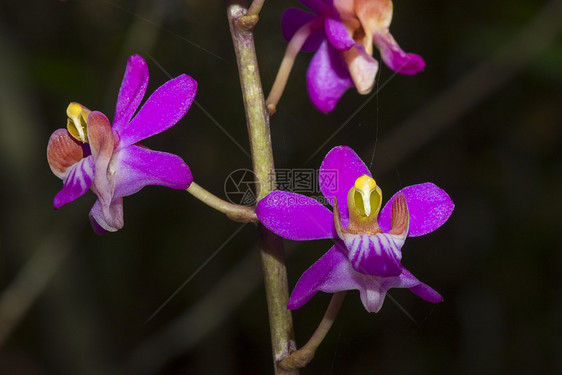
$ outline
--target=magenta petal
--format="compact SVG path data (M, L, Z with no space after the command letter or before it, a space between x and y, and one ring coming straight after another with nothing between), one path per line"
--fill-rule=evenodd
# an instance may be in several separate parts
M355 45L355 42L350 35L348 30L343 22L337 19L331 18L326 18L324 25L325 29L326 36L330 44L334 47L339 50L348 50Z
M274 191L259 202L256 209L258 218L263 225L273 232L282 237L293 240L308 240L330 238L337 238L337 234L334 225L332 212L314 199L306 196L294 193L279 191Z
M318 291L322 291L330 293L346 290L355 289L358 285L353 276L356 272L352 268L347 258L340 247L344 244L340 241L309 268L303 273L292 292L287 307L292 310L300 308L312 298Z
M108 207L104 208L98 198L94 204L89 214L90 220L95 221L92 225L95 232L99 234L103 234L103 230L110 232L114 232L119 230L124 226L123 209L123 201L122 197L117 197L111 201Z
M326 5L323 0L299 0L303 5L317 14L321 14L325 12L326 10Z
M378 47L381 53L381 56L386 65L395 72L406 75L413 75L422 71L425 67L425 61L418 55L410 53L405 53L400 47L389 32L385 31L380 33L375 33L374 38L374 42Z
M315 107L322 112L327 113L332 111L343 94L350 88L354 86L346 64L340 52L333 47L326 41L324 41L312 59L307 71L307 87L310 99Z
M358 272L367 275L374 275L382 277L388 277L401 275L402 267L400 263L402 255L400 249L403 243L397 243L394 236L386 233L379 233L375 235L359 234L348 234L344 236L344 241L348 251L348 257L354 269Z
M347 201L348 192L353 186L356 179L363 175L371 176L371 173L363 162L351 148L347 146L336 146L326 156L321 165L319 175L319 184L322 192L327 199L333 204L333 197L337 196L338 205L343 226L347 226L348 219L349 215Z
M66 170L66 175L63 180L64 184L63 189L58 193L56 195L53 202L55 208L58 209L64 205L75 200L86 193L92 184L94 177L94 161L91 155L72 165L72 166Z
M106 230L98 224L91 214L91 212L89 216L89 217L92 228L96 234L101 235L102 235L108 232L107 230Z
M436 299L439 294L415 278L410 272L403 268L401 275L390 277L381 277L361 274L354 270L345 253L346 251L343 243L339 241L332 248L308 269L303 274L297 283L289 299L288 308L293 310L301 307L307 302L319 291L331 293L347 290L359 290L362 303L368 312L378 312L383 304L387 291L392 288L408 288L417 295L431 302L440 302Z
M119 147L122 148L136 143L141 140L164 131L174 125L183 117L190 107L195 97L197 85L196 81L184 74L183 74L167 82L156 90L142 107L130 123L118 133L120 138L120 142Z
M454 204L448 194L443 190L432 183L424 183L405 187L399 191L405 194L406 199L410 216L409 230L408 236L413 237L424 235L429 233L435 230L441 226L447 221L454 209ZM384 232L388 232L390 229L392 201L398 192L386 203L380 214L378 220L380 227Z
M427 284L419 282L421 283L413 287L409 288L410 291L419 297L429 302L438 303L443 301L443 297L436 291L427 285Z
M113 123L113 129L118 132L125 128L141 102L147 88L149 77L149 72L146 62L138 55L133 55L128 60L127 65L117 100L115 115Z
M290 41L296 32L304 25L318 18L318 16L302 10L294 8L289 8L283 13L281 22L283 35L287 41ZM317 31L312 32L305 42L301 49L303 51L314 51L318 49L324 37L324 33L322 29L318 29Z
M190 185L193 180L192 175L188 166L179 156L172 154L153 150L137 145L133 145L121 150L116 158L119 162L115 178L116 182L115 189L115 196L120 197L132 195L148 185L158 185L176 189L185 189Z

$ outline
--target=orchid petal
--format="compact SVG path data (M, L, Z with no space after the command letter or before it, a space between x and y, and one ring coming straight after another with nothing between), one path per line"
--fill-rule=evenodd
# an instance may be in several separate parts
M284 36L287 41L290 41L299 29L306 24L313 21L319 17L303 10L294 8L289 8L283 13L281 22L282 24L282 31ZM324 38L323 30L320 28L312 32L301 48L302 51L314 51L318 49Z
M114 232L119 230L124 226L123 209L123 201L122 197L117 197L112 200L108 207L104 207L103 203L98 199L94 204L89 214L90 220L96 222L91 224L95 232L99 234L104 234L100 227L104 230L110 232Z
M374 42L380 50L382 59L389 68L398 73L406 75L414 75L424 70L425 66L425 61L418 55L410 53L406 53L402 50L389 32L386 30L382 32L378 32L373 35Z
M378 312L382 306L387 291L392 288L413 288L422 283L404 269L399 276L389 277L381 277L361 274L354 270L345 253L345 247L340 240L325 254L307 270L303 274L298 281L289 299L288 308L292 310L300 308L306 303L319 291L330 293L355 289L359 290L362 303L368 312Z
M443 301L443 297L436 291L432 288L426 284L421 282L419 284L413 287L409 288L410 291L419 297L429 302L434 303L438 303Z
M186 113L194 100L197 86L196 81L187 75L183 74L167 82L156 90L142 107L137 114L129 124L118 132L120 139L120 143L119 147L123 148L136 143L141 140L164 131L176 124Z
M321 14L325 12L326 9L326 5L323 0L299 0L303 5L317 14Z
M351 18L355 17L354 1L352 0L333 0L333 5L336 10L341 16L343 18Z
M408 236L413 237L424 235L434 231L445 223L452 213L454 208L454 204L448 194L443 190L430 182L408 186L402 189L391 198L380 212L378 220L379 225L384 232L390 231L391 227L391 211L392 203L397 194L402 193L405 195L408 207L410 218Z
M327 113L332 111L341 97L349 88L353 87L353 82L349 74L346 64L339 51L329 45L328 41L324 41L312 59L307 71L307 87L310 99L315 107L322 112Z
M313 198L294 193L279 191L274 191L259 202L256 209L258 218L263 225L273 232L282 237L293 240L308 240L330 238L337 238L337 233L334 226L332 212Z
M342 249L343 243L339 242L333 246L324 255L302 274L291 294L289 299L287 308L293 310L300 308L310 300L318 291L322 291L330 293L346 290L355 289L358 285L352 275L355 273ZM336 278L339 282L335 282Z
M128 58L125 72L118 96L113 124L113 129L118 132L122 131L127 125L144 97L147 88L149 77L149 73L147 65L143 58L138 55L134 55Z
M362 275L363 283L362 287L359 289L362 302L367 311L376 313L381 310L387 291L392 288L411 288L421 283L406 270L407 269L402 268L402 272L400 275L391 277L381 277L366 275Z
M334 47L339 50L347 50L351 48L355 43L345 25L341 20L333 18L326 18L324 25L326 36L330 44Z
M59 178L64 179L68 173L68 169L78 162L83 159L83 151L80 142L74 139L66 129L57 129L50 137L47 148L47 157L49 165L53 173Z
M367 34L372 34L378 30L383 29L387 29L391 23L393 10L393 5L391 0L379 0L375 1L369 0L356 0L352 1L346 0L334 0L335 6L341 13L348 15L351 13L356 16Z
M358 272L367 275L374 275L382 277L387 277L400 275L402 268L400 261L402 257L401 248L404 242L404 238L386 233L379 233L375 235L361 234L346 234L343 239L349 252L348 257L354 269Z
M346 254L347 251L342 241L338 241L335 245L302 274L291 294L287 308L293 310L300 308L312 298L318 292L334 293L349 290L358 289L363 305L368 312L378 312L382 307L387 291L392 288L408 288L413 293L427 301L435 303L442 301L441 295L434 290L414 277L409 271L402 267L401 272L398 276L382 277L362 274L354 270Z
M92 184L94 177L94 172L95 168L94 164L94 160L91 156L85 157L87 158L82 159L67 169L66 174L63 180L64 184L63 189L57 193L54 199L53 204L56 209L62 208L62 206L75 200L86 193Z
M119 151L115 157L119 162L119 167L115 172L115 177L116 182L114 195L117 197L129 196L137 192L147 185L158 185L176 189L187 189L193 180L192 175L188 166L179 156L172 154L148 149L139 145L132 145L124 149Z
M356 153L349 146L337 146L328 152L321 165L319 173L319 183L321 190L324 195L332 205L335 196L337 199L342 225L347 226L349 216L347 198L349 190L353 187L356 179L363 175L371 176L370 172L366 166Z
M379 64L373 57L366 52L364 47L360 44L356 43L353 48L342 52L345 60L347 64L350 75L359 94L364 95L369 94L372 90L374 86Z
M103 205L107 208L112 198L113 188L107 173L110 160L113 156L114 144L113 132L108 119L103 113L95 111L90 113L87 123L87 132L93 159L95 162L95 174L92 189L101 201Z

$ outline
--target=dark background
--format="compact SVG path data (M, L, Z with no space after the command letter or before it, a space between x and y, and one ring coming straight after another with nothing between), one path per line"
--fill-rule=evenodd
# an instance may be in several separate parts
M254 226L235 224L184 192L150 186L125 200L125 228L118 233L96 236L86 216L96 197L91 192L57 212L52 207L52 198L63 185L50 171L44 154L50 133L66 124L65 108L73 100L113 117L114 105L128 55L139 53L147 60L150 71L149 93L173 76L186 72L200 83L196 99L213 120L195 105L177 126L145 142L152 148L177 153L190 165L196 182L224 198L224 181L233 170L251 167L250 158L217 127L222 126L245 150L249 150L236 64L222 1L18 1L0 0L0 157L2 218L0 231L0 374L272 374L267 315ZM395 76L383 65L378 81L379 95L366 97L349 90L333 113L324 116L312 107L305 92L305 73L312 54L300 53L271 128L276 165L280 168L318 168L325 154L335 145L351 145L370 167L386 198L405 185L432 181L447 191L457 205L451 219L435 233L406 241L403 262L414 275L440 292L446 301L433 306L405 290L393 289L379 314L366 313L356 291L349 292L335 325L304 374L562 374L562 254L559 241L562 182L561 154L562 80L561 1L489 1L397 0L391 31L405 51L419 53L427 61L426 71L413 77ZM282 11L298 1L266 1L256 31L256 44L265 91L270 88L286 45L279 27ZM290 286L330 245L329 241L286 242ZM293 314L298 345L304 344L317 325L330 298L322 292ZM218 254L148 322L144 322L219 248Z

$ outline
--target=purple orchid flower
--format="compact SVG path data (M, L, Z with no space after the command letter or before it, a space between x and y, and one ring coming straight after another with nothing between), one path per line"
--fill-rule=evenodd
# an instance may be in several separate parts
M134 55L129 58L117 101L113 127L103 113L90 110L78 103L71 103L67 109L68 120L66 129L58 129L50 137L47 149L48 162L54 174L63 180L64 185L62 189L55 197L53 203L56 209L75 200L86 193L91 188L98 198L89 214L95 232L116 231L123 227L123 197L131 195L148 185L159 185L177 189L186 189L193 180L189 167L180 157L168 153L151 150L137 142L164 131L177 123L186 113L194 100L197 84L190 76L183 74L165 83L154 92L133 118L135 113L145 94L149 76L147 64L140 56Z
M416 54L406 53L401 49L388 30L392 17L393 5L391 0L298 0L315 14L291 7L283 14L282 21L283 34L288 41L305 38L301 49L305 51L316 51L307 71L307 87L310 98L315 107L325 113L331 112L343 94L350 88L355 86L359 94L369 94L374 86L378 63L373 57L373 44L379 49L382 59L389 68L398 73L412 75L422 71L425 66L424 60Z
M423 299L434 303L442 301L440 294L420 281L401 265L402 247L406 238L424 235L435 230L445 223L454 209L454 205L448 194L432 183L424 183L403 188L392 197L381 210L382 194L364 163L350 147L338 146L329 152L322 163L319 174L319 181L322 192L334 208L333 212L312 198L290 192L274 191L260 201L257 207L257 215L262 224L276 234L291 240L337 239L335 244L301 276L290 297L288 309L299 309L319 291L330 293L355 289L359 290L362 303L368 312L378 312L382 306L386 292L391 288L407 288Z

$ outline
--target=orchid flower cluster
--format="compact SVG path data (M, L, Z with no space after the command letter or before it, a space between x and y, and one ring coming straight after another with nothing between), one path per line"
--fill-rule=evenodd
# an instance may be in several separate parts
M335 242L299 279L288 300L287 308L291 310L300 308L319 292L333 293L358 289L362 304L368 312L379 312L388 290L392 288L406 288L419 297L433 303L443 301L439 293L419 280L402 265L403 249L407 238L425 235L442 226L453 212L454 204L446 192L430 182L405 187L393 195L384 206L381 188L359 156L349 146L337 146L327 153L319 169L319 182L325 180L327 171L336 172L336 188L319 183L322 191L332 210L312 198L286 191L271 191L253 209L254 217L268 230L286 239L300 241L331 239ZM58 209L82 196L91 189L97 197L89 215L96 233L114 232L124 227L123 197L131 195L152 184L178 189L188 189L194 180L189 167L179 156L147 148L138 142L171 128L186 114L194 100L198 83L190 76L183 74L165 83L154 92L136 113L146 92L149 74L146 62L138 54L129 58L118 96L113 123L103 113L91 110L79 103L71 103L66 110L67 126L54 132L47 143L47 158L52 172L63 181L63 187L55 196L53 204ZM359 94L368 94L373 88L379 65L373 53L375 46L385 64L396 73L412 75L424 70L425 62L420 56L402 51L389 31L393 8L391 0L299 0L310 12L294 8L287 9L282 18L283 33L289 42L286 55L267 103L271 115L278 103L294 59L299 51L315 51L306 74L308 94L314 107L325 113L333 111L342 95L354 86Z

